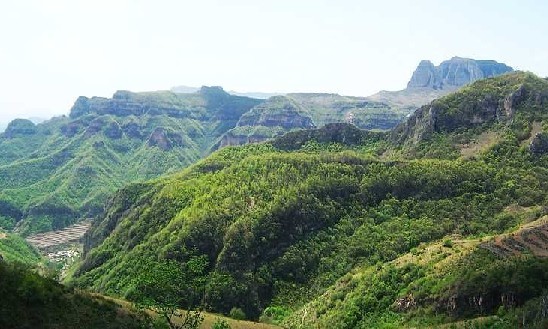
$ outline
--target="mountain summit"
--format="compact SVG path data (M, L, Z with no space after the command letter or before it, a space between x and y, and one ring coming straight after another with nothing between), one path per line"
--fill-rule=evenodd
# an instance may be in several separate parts
M496 76L513 71L513 68L502 63L499 63L493 60L477 60L458 57L454 57L449 60L444 61L438 66L434 66L432 62L428 60L421 61L416 69L407 85L408 89L413 88L452 89L466 85L477 80Z
M382 102L396 107L405 108L418 108L429 103L435 99L448 94L464 86L481 79L498 76L505 73L512 72L513 68L503 63L500 63L494 60L478 60L458 57L454 57L436 66L429 60L422 60L415 70L405 89L397 91L381 91L367 98L371 99L369 100Z

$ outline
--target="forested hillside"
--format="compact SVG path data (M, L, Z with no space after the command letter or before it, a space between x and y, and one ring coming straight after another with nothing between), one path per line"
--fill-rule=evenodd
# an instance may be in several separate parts
M72 279L75 285L131 299L139 293L138 279L148 268L175 261L180 263L180 275L188 280L179 293L187 297L180 306L189 307L199 304L210 310L226 313L240 307L249 319L266 318L293 327L350 328L380 326L422 326L453 322L466 327L468 320L489 317L503 327L516 327L522 312L532 326L545 324L541 309L545 292L545 254L534 251L547 239L540 219L548 213L548 82L531 74L518 72L478 82L422 108L389 133L366 133L345 124L329 125L319 130L294 132L270 143L223 149L181 172L142 184L127 186L110 199L106 212L95 223L86 240L86 256ZM490 246L508 233L519 235L514 241L531 241L518 227L534 220L540 232L536 240L512 252L500 252Z
M139 93L118 90L111 99L96 97L79 97L68 116L57 117L37 125L29 120L18 119L11 122L0 138L0 227L26 234L63 228L80 219L95 216L102 210L104 202L111 193L131 182L142 181L181 170L222 146L262 141L294 130L311 128L330 122L348 121L347 114L353 111L356 115L356 123L372 129L389 129L403 119L407 112L381 104L367 102L354 98L320 94L295 96L300 102L279 95L267 101L231 95L219 87L202 87L198 92L189 94L178 94L166 91ZM325 104L317 100L324 98L331 100ZM316 100L308 105L301 105L311 99Z
M104 201L108 195L129 182L153 178L159 175L179 170L199 159L212 147L216 138L235 125L241 115L261 101L243 97L230 96L220 89L204 87L199 93L187 95L178 95L167 92L143 93L117 92L112 99L80 97L73 107L69 117L58 117L37 125L27 120L13 120L0 139L0 226L10 230L16 227L19 232L28 233L62 228L81 218L92 216L102 210Z
M0 295L0 327L13 329L22 328L72 328L76 327L87 328L129 328L151 328L151 320L145 315L121 307L111 301L85 293L64 287L52 279L45 278L31 270L19 264L0 261Z

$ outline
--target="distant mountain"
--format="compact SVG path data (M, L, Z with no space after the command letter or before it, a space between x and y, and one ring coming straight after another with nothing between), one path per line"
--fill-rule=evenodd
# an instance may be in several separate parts
M278 96L272 97L242 116L236 127L227 132L220 141L220 146L239 145L254 142L264 141L291 131L307 128L321 127L330 123L351 123L362 129L373 130L389 130L406 118L413 110L391 106L384 103L372 101L367 98L361 97L342 96L337 94L319 93L291 93L284 96Z
M506 65L492 60L477 60L458 57L454 57L449 60L444 61L438 66L427 60L421 61L416 69L407 85L406 89L398 91L382 91L369 97L371 99L377 101L385 102L392 105L405 107L409 106L414 107L419 107L426 104L435 99L452 92L463 86L478 80L496 76L513 71L512 67Z
M277 93L259 92L240 92L231 90L227 92L233 95L243 96L260 99L267 99L274 96L279 96L286 95L283 93Z
M46 118L40 117L31 117L27 119L31 121L35 124L38 124L43 122L47 120ZM0 122L0 133L4 132L7 127L9 124L10 123Z
M181 85L181 86L172 87L170 90L171 92L181 94L188 94L197 92L201 88L197 87L193 87Z
M227 92L232 95L238 96L242 96L247 97L259 99L267 99L274 96L279 96L284 94L282 93L278 93L256 92L240 92L231 90ZM169 90L175 93L193 93L199 90L199 88L197 87L193 87L181 85L182 86L179 86L173 87Z

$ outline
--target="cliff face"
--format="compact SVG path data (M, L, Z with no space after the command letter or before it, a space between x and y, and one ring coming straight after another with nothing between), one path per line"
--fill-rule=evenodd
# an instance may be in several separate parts
M517 72L496 78L478 81L468 88L444 97L420 108L406 121L399 125L391 131L391 139L398 143L417 143L428 138L435 133L450 133L458 130L467 129L496 122L510 122L518 111L525 116L536 116L535 111L545 108L548 104L547 86L545 82L531 74ZM541 142L535 141L534 149L542 149Z
M281 127L287 130L292 129L300 129L313 128L314 124L311 119L309 111L304 108L291 99L284 96L276 96L270 98L268 101L255 107L241 117L238 123L238 126L254 126L277 127Z
M437 89L436 86L440 85L439 76L436 68L431 61L424 60L419 63L417 68L414 72L407 86L408 88L419 87L425 87L430 88Z
M449 60L442 62L439 66L435 66L429 61L421 61L410 80L406 88L420 88L443 89L460 87L481 79L492 77L513 71L513 69L505 64L490 60L478 60L456 57L454 57Z

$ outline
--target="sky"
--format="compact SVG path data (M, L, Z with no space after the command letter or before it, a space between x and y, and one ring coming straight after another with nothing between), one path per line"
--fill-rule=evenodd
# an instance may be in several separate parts
M421 59L430 59L436 64L454 56L497 60L518 69L548 77L548 1L540 0L476 1L468 0L450 1L434 0L396 1L336 0L273 0L220 0L180 1L156 0L20 0L16 1L0 0L0 123L19 117L48 117L67 113L79 95L109 97L117 90L147 91L168 89L178 85L196 86L219 85L228 90L263 92L333 92L341 94L366 96L381 90L402 90Z

